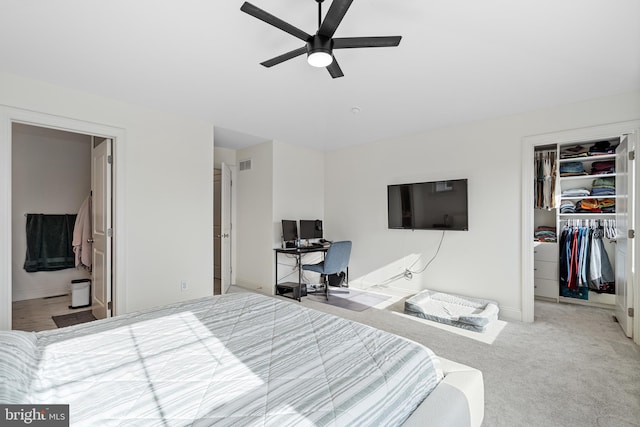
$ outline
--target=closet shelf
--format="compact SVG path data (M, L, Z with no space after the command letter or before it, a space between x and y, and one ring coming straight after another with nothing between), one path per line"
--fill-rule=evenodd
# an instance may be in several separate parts
M616 199L620 197L621 196L615 195L603 195L599 196L589 195L587 196L560 196L561 201L562 200L574 200L595 199Z
M559 163L576 162L592 162L602 160L608 160L615 159L616 155L615 153L611 154L592 156L587 156L571 158L564 158L558 159Z
M559 213L558 216L561 217L577 218L584 217L606 217L615 218L616 213L600 213L597 212L593 213Z
M613 173L608 174L580 175L574 176L570 176L560 177L560 180L563 181L580 180L593 179L610 177L614 177L618 174L614 173Z

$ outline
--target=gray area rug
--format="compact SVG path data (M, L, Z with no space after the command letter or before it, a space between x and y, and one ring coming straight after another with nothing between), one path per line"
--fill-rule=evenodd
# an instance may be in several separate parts
M52 318L57 327L60 328L88 322L97 320L92 314L91 310L86 310L84 311L76 312L63 315L52 316Z
M388 299L388 296L366 292L357 289L349 288L337 288L330 287L329 296L328 300L325 298L324 293L318 294L308 295L309 298L313 298L314 301L358 312L366 310Z
M535 302L535 323L508 322L491 344L420 322L403 315L404 298L385 309L372 309L359 312L321 303L316 298L302 298L302 305L334 314L376 327L419 342L430 348L439 356L480 369L483 373L485 385L485 416L483 427L586 427L640 427L640 348L624 335L619 325L614 321L610 310L567 304Z

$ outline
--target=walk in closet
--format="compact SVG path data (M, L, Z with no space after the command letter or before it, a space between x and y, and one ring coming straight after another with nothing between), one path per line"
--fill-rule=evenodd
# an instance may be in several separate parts
M626 322L633 313L625 311L627 295L632 286L626 284L632 276L629 259L632 251L634 194L632 190L634 177L634 153L630 151L628 134L593 140L562 142L535 147L534 256L534 294L536 298L565 303L574 303L614 309L617 317L624 317Z

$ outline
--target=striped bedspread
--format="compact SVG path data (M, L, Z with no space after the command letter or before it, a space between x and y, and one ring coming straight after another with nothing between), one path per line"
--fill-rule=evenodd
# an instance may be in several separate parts
M18 351L19 356L0 355L0 373L3 384L19 384L13 391L0 390L0 399L3 403L70 404L71 425L96 426L171 426L204 425L291 426L317 425L346 426L400 425L442 379L439 361L429 349L403 338L348 320L302 307L298 304L252 293L236 293L206 298L61 329L30 334L5 332L0 339L12 341L11 346L0 341L0 352Z

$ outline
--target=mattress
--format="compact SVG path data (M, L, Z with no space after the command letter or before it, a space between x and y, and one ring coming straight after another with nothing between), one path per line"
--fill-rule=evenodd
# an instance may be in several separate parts
M251 293L240 293L211 297L56 330L33 333L13 331L0 334L0 403L69 404L71 425L91 426L202 425L401 425L442 379L443 374L438 358L427 348L411 341L349 320L305 308L296 303Z
M470 330L481 332L485 331L491 322L498 319L499 309L497 302L490 300L462 296L427 290L423 290L405 301L405 313L426 319Z

